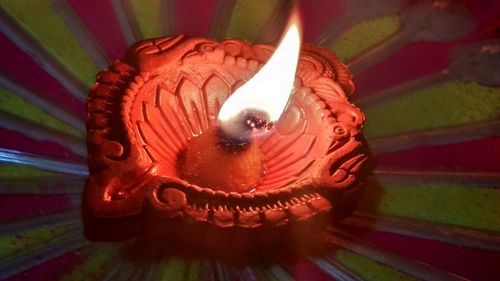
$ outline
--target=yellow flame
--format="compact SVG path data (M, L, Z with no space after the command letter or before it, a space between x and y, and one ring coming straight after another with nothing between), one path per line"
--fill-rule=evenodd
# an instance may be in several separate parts
M267 63L247 82L233 93L226 101L219 112L218 119L221 126L247 109L247 111L255 110L267 113L270 119L269 122L274 122L278 120L285 109L291 94L293 88L301 43L301 32L299 26L299 19L298 14L294 12L290 18L287 30L279 45Z

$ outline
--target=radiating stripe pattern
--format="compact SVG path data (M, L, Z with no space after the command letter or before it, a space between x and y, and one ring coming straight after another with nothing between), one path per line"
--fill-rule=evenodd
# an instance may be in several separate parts
M297 1L303 20L305 38L334 51L353 69L358 89L352 100L366 113L365 135L377 162L353 215L328 227L323 233L311 233L307 240L320 242L321 247L291 248L285 252L254 253L243 262L211 256L187 256L176 253L164 254L150 241L133 240L116 243L89 242L83 236L80 214L80 200L87 174L83 111L86 94L98 70L122 56L126 46L144 38L159 37L186 31L195 35L215 38L238 37L257 43L275 42L295 1L213 0L109 0L105 4L95 0L13 1L0 1L0 41L4 47L0 55L0 280L395 280L500 280L500 238L500 82L499 65L500 43L491 36L499 28L500 4L486 1L472 1L466 6L457 1L387 1L337 0ZM198 120L182 120L182 112L163 112L152 103L144 105L144 117L174 116L178 119L159 118L160 123L144 121L137 127L162 135L166 126L172 141L157 147L156 155L174 154L194 135L211 124L210 113ZM310 141L298 144L286 139L264 145L271 152L290 145L303 146L305 151L315 140L313 136ZM181 108L184 102L157 89L155 100L173 105L168 108ZM290 157L271 162L276 171L298 158ZM179 122L190 122L190 131L183 131ZM321 11L321 7L336 7L338 11ZM215 112L222 104L214 104Z

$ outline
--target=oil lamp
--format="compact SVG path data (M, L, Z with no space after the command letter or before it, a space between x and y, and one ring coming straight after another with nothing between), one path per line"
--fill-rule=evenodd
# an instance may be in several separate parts
M287 104L293 85L300 48L300 37L297 19L292 18L291 23L281 43L266 64L248 81L234 92L224 103L218 113L218 120L217 125L207 129L199 136L194 138L187 146L185 152L181 154L180 169L181 177L199 185L228 192L250 192L256 187L264 171L264 156L260 148L255 142L256 138L272 129L274 122L278 121Z
M361 133L365 116L348 100L354 89L350 72L331 52L305 44L300 47L300 29L297 15L293 15L283 38L276 50L270 45L254 45L242 40L230 39L220 42L202 38L187 38L181 35L143 41L132 46L123 60L115 61L106 71L100 72L87 100L88 149L90 174L84 192L83 213L86 236L92 240L120 240L145 234L166 233L200 240L200 235L209 236L206 231L223 234L240 232L257 236L276 232L330 215L339 216L354 206L369 165L369 153Z

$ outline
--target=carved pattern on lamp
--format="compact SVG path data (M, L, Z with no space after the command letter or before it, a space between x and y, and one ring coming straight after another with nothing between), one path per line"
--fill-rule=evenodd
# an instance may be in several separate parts
M234 227L251 228L285 225L291 221L307 220L319 213L334 212L344 193L358 193L368 168L369 153L361 135L364 119L362 112L348 101L354 90L350 73L331 52L307 45L302 47L293 94L287 109L269 136L255 140L264 154L264 165L267 172L262 176L253 192L226 192L190 183L179 177L177 160L179 154L193 137L216 125L218 112L227 97L259 70L275 49L267 45L252 45L245 41L232 39L220 42L199 38L186 38L181 35L139 42L130 48L124 60L114 62L109 69L98 74L96 82L89 93L87 125L90 175L84 193L84 217L92 219L124 218L147 214L159 219L182 219L207 223L222 228Z

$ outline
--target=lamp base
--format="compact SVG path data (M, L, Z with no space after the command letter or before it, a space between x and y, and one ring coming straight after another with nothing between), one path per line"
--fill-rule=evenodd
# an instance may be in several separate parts
M131 47L124 59L113 63L108 70L99 73L87 101L87 130L90 174L85 187L82 205L85 236L90 240L115 241L152 234L161 236L164 230L175 238L198 241L205 228L208 234L220 237L220 247L230 249L239 235L254 237L250 241L268 244L268 236L295 235L295 231L286 230L297 226L305 232L312 231L307 225L322 216L337 218L347 215L354 207L370 165L370 154L361 134L365 116L348 100L354 89L349 72L330 51L303 44L299 59L294 89L286 110L269 134L233 150L218 146L222 141L216 129L218 112L228 97L253 76L274 51L272 46L251 44L245 41L232 39L218 42L202 38L187 38L181 35L140 42Z
M249 192L256 186L263 173L263 159L264 155L256 144L250 142L244 149L233 151L220 142L217 131L218 127L211 127L200 135L193 138L184 151L180 153L178 161L180 176L187 181L202 186L226 192L239 192L237 193Z

